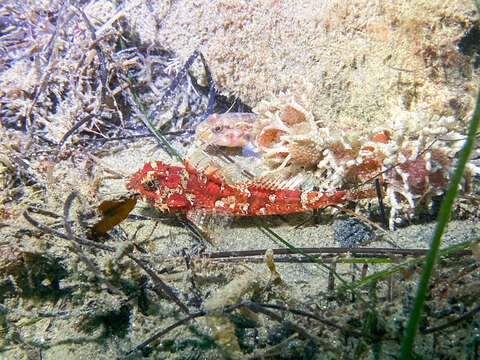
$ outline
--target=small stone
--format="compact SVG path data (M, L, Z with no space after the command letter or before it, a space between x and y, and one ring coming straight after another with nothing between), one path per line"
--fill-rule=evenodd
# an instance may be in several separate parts
M339 219L335 221L333 225L334 233L334 240L340 244L340 246L345 247L351 248L360 246L368 241L372 239L373 233L372 228L368 225L363 222L359 219L355 218L350 218L348 219Z

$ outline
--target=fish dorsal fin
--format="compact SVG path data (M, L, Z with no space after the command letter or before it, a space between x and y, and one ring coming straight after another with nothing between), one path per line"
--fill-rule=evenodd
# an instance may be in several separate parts
M214 162L209 154L202 150L197 149L187 154L184 161L187 171L200 173L206 176L210 179L215 180L219 182L224 182L230 185L234 185L234 182L229 174L228 169L231 167L220 166Z
M305 183L305 177L301 174L296 174L298 175L286 179L276 176L272 175L268 175L257 178L249 182L250 185L261 188L275 190L273 189L296 190L300 190L301 185Z

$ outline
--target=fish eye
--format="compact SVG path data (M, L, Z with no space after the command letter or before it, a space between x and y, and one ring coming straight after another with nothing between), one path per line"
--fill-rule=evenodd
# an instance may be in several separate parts
M143 184L144 188L148 190L150 190L154 188L155 186L155 182L151 180L148 181L144 183Z
M222 131L223 127L221 126L216 126L213 130L214 133L220 133Z

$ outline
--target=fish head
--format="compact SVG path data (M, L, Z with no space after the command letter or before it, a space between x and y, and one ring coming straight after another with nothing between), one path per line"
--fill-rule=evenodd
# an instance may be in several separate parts
M188 180L188 174L184 168L165 164L160 161L152 161L144 164L143 168L132 174L127 184L127 189L137 192L142 200L152 205L159 210L164 211L176 211L183 208L188 204L186 200L185 191Z
M252 125L241 121L245 117L235 113L228 113L226 114L212 114L203 122L196 127L196 137L207 144L213 144L218 146L233 147L245 147L250 140L250 135L248 131Z

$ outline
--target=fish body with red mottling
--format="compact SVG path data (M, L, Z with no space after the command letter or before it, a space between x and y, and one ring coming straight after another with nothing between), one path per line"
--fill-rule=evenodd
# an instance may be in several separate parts
M142 200L150 204L160 211L177 213L188 217L195 211L204 211L214 214L224 214L236 216L270 215L294 213L344 203L349 196L346 191L337 191L333 193L328 193L278 188L273 186L271 187L253 182L237 183L225 180L214 171L199 171L191 167L186 162L184 167L168 165L158 161L153 161L146 164L130 177L127 188L139 193Z

